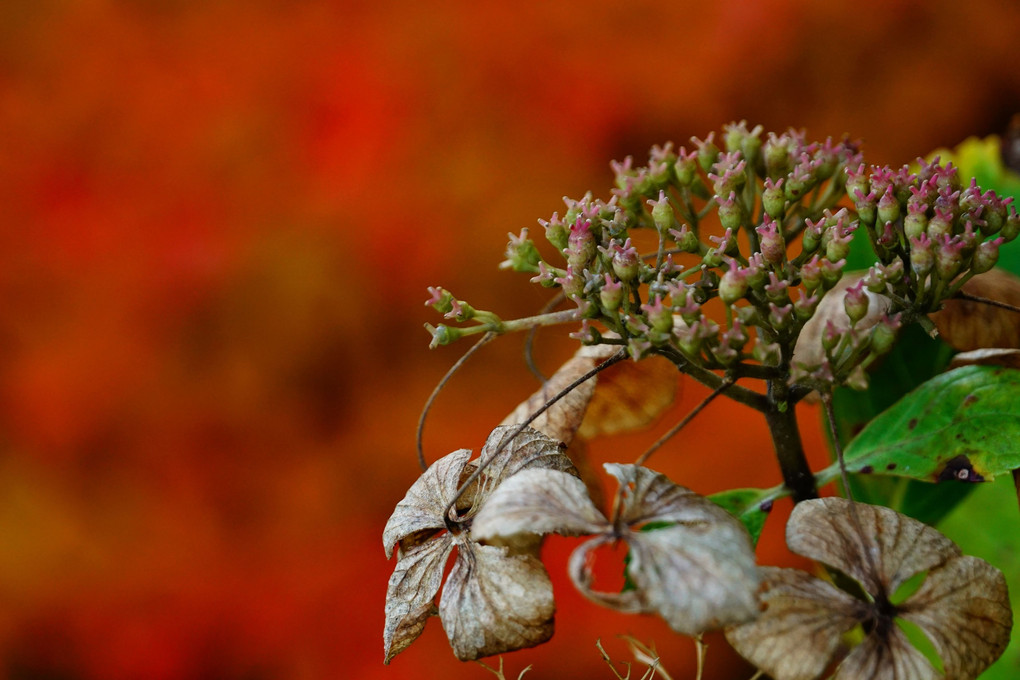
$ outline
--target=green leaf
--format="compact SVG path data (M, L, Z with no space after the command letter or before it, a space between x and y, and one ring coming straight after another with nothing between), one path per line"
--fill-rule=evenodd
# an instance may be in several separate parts
M780 495L786 493L775 489L756 489L746 488L726 491L708 496L708 499L715 503L740 520L748 530L751 535L752 543L756 545L772 507L773 501Z
M920 386L870 422L844 451L848 472L891 475L932 482L954 479L971 482L990 480L996 476L1020 467L1020 423L1015 406L1020 398L1020 371L991 366L966 366L940 375ZM839 474L835 464L819 475L820 481L827 482Z
M948 365L953 350L945 343L930 337L916 324L903 329L897 343L870 379L868 389L863 392L841 387L833 394L833 405L840 442L844 447L873 419L911 391L944 370ZM974 488L968 484L943 485L939 487L907 478L869 474L850 476L850 486L854 498L864 503L884 505L923 522L934 525Z
M1020 611L1020 515L1017 511L1017 498L1012 479L1004 477L991 484L973 485L979 487L940 525L940 530L960 546L964 553L982 558L1001 570L1006 577L1013 611ZM1012 642L1001 658L981 675L981 680L1012 680L1020 676L1020 636L1014 634Z

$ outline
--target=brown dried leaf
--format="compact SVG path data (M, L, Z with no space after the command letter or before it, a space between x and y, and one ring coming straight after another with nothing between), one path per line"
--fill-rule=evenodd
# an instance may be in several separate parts
M439 610L450 644L458 659L469 660L538 645L548 640L553 635L553 617L555 610L551 583L541 562L532 555L512 555L504 548L465 542L459 545L460 554L450 574L442 594Z
M635 430L648 426L675 401L679 382L679 375L674 364L665 358L652 356L637 362L625 361L618 363L599 374L596 388L578 433L583 437L589 439L602 435L609 435Z
M1020 349L1002 348L985 348L962 352L954 356L950 362L949 369L970 365L993 365L1016 369L1020 369Z
M832 660L840 644L842 635L855 626L862 616L863 603L832 585L800 570L761 566L763 612L755 621L726 630L726 638L742 656L769 675L782 680L813 680L819 677ZM864 679L873 676L861 675Z
M965 680L976 677L1002 654L1010 640L1012 617L1005 578L1001 572L982 560L969 556L962 556L930 572L920 588L901 609L901 617L916 624L930 637L944 664L947 677Z
M391 557L393 548L398 542L405 542L407 538L416 534L445 530L446 526L442 515L445 509L456 493L466 463L472 452L468 449L460 449L441 458L431 465L414 483L396 507L383 530L383 542L387 557Z
M662 357L650 357L639 362L627 361L617 363L580 385L532 422L530 426L569 446L576 434L589 439L599 435L617 433L641 428L649 424L673 403L679 378L675 366ZM544 385L516 408L501 424L516 424L524 421L561 391L619 351L617 345L594 345L580 348L574 356L560 367Z
M942 310L931 315L941 337L954 348L961 351L967 351L985 348L1009 348L1020 349L1020 313L1008 310L981 302L957 299L951 299L944 302ZM1004 270L993 269L970 279L962 288L962 292L973 296L994 300L1020 308L1020 278Z
M578 386L531 423L531 427L564 444L569 445L578 429L594 393L598 375ZM511 425L523 422L542 407L553 397L600 363L596 358L578 352L575 356L563 364L543 386L518 406L502 421L501 425Z
M478 545L470 535L471 520L484 505L492 490L523 469L552 470L567 477L575 468L560 451L560 444L528 427L510 441L516 427L504 427L493 430L482 450L481 460L493 460L457 505L458 517L448 520L443 514L467 476L477 468L478 462L468 462L472 452L463 448L436 461L412 486L397 505L383 532L383 542L388 556L396 544L398 560L388 586L385 611L384 652L386 664L420 635L429 617L438 612L459 658L470 659L544 642L552 633L552 594L548 578L536 555L538 544L527 540L511 548ZM441 585L445 565L456 547L456 559L437 611L434 600Z

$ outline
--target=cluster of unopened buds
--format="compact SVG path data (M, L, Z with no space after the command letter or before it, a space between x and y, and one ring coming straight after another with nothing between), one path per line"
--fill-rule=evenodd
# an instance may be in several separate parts
M655 351L706 370L738 370L767 377L783 372L804 383L865 385L864 368L890 348L900 326L938 310L970 277L994 267L1000 245L1017 237L1020 221L1011 203L972 185L962 188L954 167L921 162L916 170L865 166L853 141L807 143L800 131L763 135L741 123L726 127L720 149L712 133L704 140L694 139L692 148L653 147L648 165L636 168L631 158L613 165L617 180L610 199L566 199L566 214L539 221L557 255L548 262L525 230L510 239L504 267L532 274L535 283L560 288L582 326L576 337L589 344L621 344L635 360ZM469 333L507 330L507 325L492 313L478 311L439 288L428 303L468 327L429 326L435 344L445 344ZM841 283L853 253L862 253L872 268Z

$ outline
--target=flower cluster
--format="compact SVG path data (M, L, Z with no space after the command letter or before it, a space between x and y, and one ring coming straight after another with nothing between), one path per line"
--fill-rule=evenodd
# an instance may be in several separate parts
M768 377L789 374L808 385L864 384L863 369L890 347L899 327L935 311L971 277L994 266L999 245L1016 237L1020 223L1010 202L972 186L961 189L954 167L922 162L918 171L866 166L854 141L808 143L800 131L766 135L742 122L726 126L719 148L714 133L675 150L672 144L653 148L647 165L638 167L632 158L612 163L616 184L608 201L589 194L578 200L566 199L566 213L539 222L557 255L548 262L525 230L511 237L503 267L532 274L534 283L557 288L577 306L571 319L583 321L579 338L587 344L623 344L635 360L654 352L703 370L728 370ZM478 312L442 293L429 301L451 318L475 322L469 328L430 327L434 345L447 343L466 333L507 330L494 314ZM843 275L849 258L870 244L875 265L851 286L839 286L840 298L805 341L797 341Z

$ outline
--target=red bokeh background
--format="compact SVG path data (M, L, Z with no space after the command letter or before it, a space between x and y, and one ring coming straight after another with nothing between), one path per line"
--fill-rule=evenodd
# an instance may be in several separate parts
M237 0L6 0L0 14L0 679L343 678L485 678L483 669L453 659L438 621L388 668L382 665L383 598L389 571L380 540L383 523L418 471L414 458L415 418L430 389L464 348L427 349L425 287L438 284L508 318L533 312L545 299L522 275L496 271L507 236L562 208L560 196L609 192L608 162L670 139L682 143L740 117L774 130L805 126L811 137L861 136L869 161L901 163L970 135L997 132L1020 106L1020 6L1010 0L926 1L921 0L520 3ZM593 647L599 637L617 660L630 658L617 632L656 642L674 677L692 677L692 646L657 621L601 611L571 590L562 573L572 542L554 537L546 548L559 602L558 631L551 644L506 657L509 678L531 662L530 679L611 676ZM778 483L764 426L738 409L715 404L653 466L701 492ZM457 447L479 448L488 430L535 387L520 358L520 338L489 346L451 385L432 414L424 441L430 460ZM680 404L647 434L609 439L592 450L594 460L629 460L705 394L686 384ZM751 676L713 636L706 678ZM786 561L780 518L770 523L760 551L762 562ZM550 337L539 358L550 371L569 349ZM825 458L817 427L805 430L812 460Z

